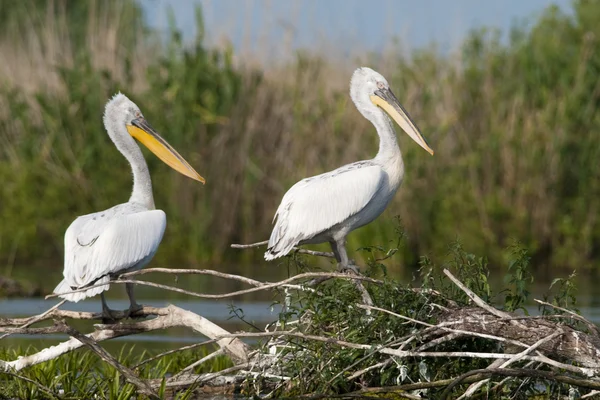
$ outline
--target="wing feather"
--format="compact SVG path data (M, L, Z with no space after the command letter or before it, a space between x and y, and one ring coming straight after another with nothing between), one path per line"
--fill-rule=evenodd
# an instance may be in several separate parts
M55 293L61 293L70 288L81 288L98 283L107 283L105 287L95 288L88 291L62 297L72 301L77 301L96 294L108 289L108 277L113 274L136 267L143 267L154 255L162 239L166 225L166 214L161 210L147 210L140 206L130 203L125 203L105 211L87 215L77 218L66 231L65 238L65 252L64 281L57 286Z
M310 239L332 227L343 222L353 215L361 211L373 198L379 189L385 173L379 166L371 163L362 162L348 165L327 173L304 179L292 186L284 196L275 216L276 222L270 238L265 258L269 260L285 255L299 242Z

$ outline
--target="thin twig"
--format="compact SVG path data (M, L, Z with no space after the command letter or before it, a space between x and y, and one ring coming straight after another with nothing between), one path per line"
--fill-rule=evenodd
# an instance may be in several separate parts
M510 318L509 314L490 306L472 291L456 278L452 274L448 269L444 269L443 271L446 276L457 286L476 304L480 307L488 312L501 318Z
M0 373L2 373L17 378L32 384L38 387L39 389L47 394L53 398L56 399L60 400L60 397L45 386L41 384L38 382L26 377L9 371L1 371L0 369Z
M490 380L489 378L486 378L471 384L463 394L455 400L463 400L466 398L470 398L479 388ZM489 365L485 368L488 369L497 368L501 366L505 361L500 359L496 359ZM509 378L504 378L507 379Z
M433 358L443 357L452 358L464 358L499 359L511 359L515 354L475 352L460 351L452 352L432 352L410 351L388 348L390 347L376 346L349 342L328 337L312 335L291 331L276 331L274 332L244 332L228 334L217 337L220 338L266 337L293 337L307 340L311 340L334 344L348 348L367 350L375 350L380 353L400 357L410 357ZM540 354L539 356L523 356L522 360L535 361L540 362L580 374L590 376L594 376L594 369L579 367L567 364L560 363Z
M522 347L528 347L529 345L518 341L497 336L482 333L474 332L463 330L448 328L442 325L435 325L431 324L398 314L388 310L382 308L370 306L362 305L358 305L358 307L363 308L367 308L378 311L387 313L396 317L418 324L433 328L437 328L448 332L453 333L469 336L474 336L493 340L501 342L505 342Z
M507 369L495 368L493 369L483 369L473 370L459 376L446 387L440 398L442 400L446 399L454 387L462 383L467 378L475 376L480 377L490 375L508 376L517 377L531 377L541 379L547 379L575 386L591 389L600 389L600 382L594 380L573 378L572 376L560 375L547 371L527 369Z
M501 368L507 368L509 365L521 360L525 356L541 346L541 345L550 341L564 334L563 330L559 330L548 336L541 339L521 352L516 354L510 359L504 362L498 366L488 367L488 369ZM490 379L485 379L471 386L460 398L469 397L484 384ZM496 360L494 363L498 362L500 360Z
M393 360L390 358L385 361L380 362L369 366L360 370L355 372L346 378L347 381L351 381L368 372L374 369L381 368L386 366Z
M600 335L600 331L597 326L588 320L584 317L572 311L567 309L538 299L533 300L539 304L540 304L554 308L569 314L570 317L584 323L589 329L597 335Z
M444 387L453 382L453 379L442 379L444 380L432 381L425 381L405 384L392 386L376 387L371 387L344 394L337 395L325 394L312 394L297 397L308 400L316 400L326 398L364 398L368 395L384 394L385 393L402 394L406 391L424 389L437 388ZM465 378L464 383L471 383L481 379L477 377L468 377L470 378Z
M268 240L263 241L249 244L231 244L230 247L232 248L241 249L254 248L263 246L268 244Z
M182 369L179 373L173 376L176 377L186 372L191 370L196 367L220 355L224 354L223 350L220 347L219 349L198 360Z
M63 300L58 303L46 311L36 316L32 317L26 322L22 324L21 328L26 328L31 325L35 324L35 323L45 319L67 301ZM5 333L4 335L0 336L0 340L10 335L10 333ZM4 319L0 319L1 322Z
M149 274L150 273L160 273L176 275L208 275L226 279L235 280L246 283L253 286L263 286L265 283L239 275L225 273L213 270L203 269L182 269L160 268L148 268L121 274L118 278L125 278L133 276Z
M600 390L594 390L589 393L582 396L581 395L581 399L586 399L591 398L600 394Z
M216 342L216 340L212 339L205 341L185 346L175 349L164 352L145 360L144 360L132 367L132 371L146 364L168 355L178 352L192 349Z
M118 362L116 359L89 337L82 334L73 328L67 325L63 321L58 324L65 330L63 331L86 345L103 360L119 371L128 381L136 386L141 393L158 400L160 399L157 393L153 390L149 384L140 378L131 370Z
M328 252L316 251L294 247L293 246L293 251L297 253L330 258L335 258L335 256L332 252ZM259 242L250 244L231 244L231 248L241 249L254 248L269 244L268 241Z
M186 380L174 379L175 377L169 378L166 383L165 386L169 388L186 388L197 384L201 384L222 376L248 368L251 365L248 363L244 363L242 364L236 365L222 370L217 372L203 374ZM162 383L162 379L154 381L156 382L151 385L155 387L160 387Z
M109 283L122 284L129 283L159 288L176 292L200 298L217 299L227 298L269 289L280 287L285 287L292 282L304 279L318 277L327 277L349 279L355 279L372 283L380 284L384 283L379 280L360 275L352 275L341 273L335 273L305 273L297 275L275 283L266 283L261 286L222 294L206 294L189 291L175 287L151 282L134 280L120 279L113 280ZM103 286L106 284L100 284L59 294L54 293L45 297L48 298L56 297L61 295L82 292L97 287Z
M449 333L437 338L423 344L416 349L416 351L423 351L430 348L435 347L443 343L444 343L455 340L463 336L465 336L465 334L458 332L456 333Z

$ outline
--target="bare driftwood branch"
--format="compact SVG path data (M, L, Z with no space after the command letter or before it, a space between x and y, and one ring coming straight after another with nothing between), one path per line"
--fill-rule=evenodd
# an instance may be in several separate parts
M199 333L212 339L236 362L245 362L250 348L238 339L234 337L227 337L228 332L204 318L194 313L182 309L173 305L158 309L157 318L138 322L103 325L96 325L97 331L85 335L96 343L118 337L175 327L188 327ZM81 347L83 343L76 339L70 339L55 346L44 349L37 353L19 358L13 361L0 361L0 369L18 371L24 368L44 362ZM47 328L3 328L4 331L11 329L10 333L16 333L15 329L20 331L17 333L40 334L48 332L54 333L61 332L60 328L51 327ZM82 313L87 317L91 313Z
M556 308L568 314L530 317L498 310L485 302L445 269L446 276L472 300L474 306L462 307L451 301L428 302L432 319L423 320L413 314L409 316L372 304L352 304L347 306L361 308L370 312L383 313L409 324L410 330L379 344L365 343L347 338L342 331L309 331L311 309L297 319L284 325L287 330L259 332L228 332L202 317L173 305L161 308L145 307L132 315L151 319L94 325L96 331L83 335L60 321L53 326L37 327L31 325L48 320L74 319L101 320L103 314L59 310L60 303L39 315L26 318L0 318L0 334L31 334L66 333L73 337L57 345L11 361L0 361L0 372L14 374L22 369L57 357L86 345L138 387L139 393L154 397L163 380L141 380L134 371L143 365L170 354L213 343L219 346L217 350L190 364L166 380L165 385L171 390L187 389L191 385L211 387L215 390L239 388L246 379L256 382L272 382L267 397L274 395L285 385L293 385L294 379L278 364L287 360L278 349L285 348L305 352L310 343L319 342L332 346L360 351L359 356L331 377L329 384L341 378L358 385L373 372L404 360L435 358L458 359L490 359L488 368L448 379L431 382L419 382L383 388L366 388L343 396L356 397L368 394L393 392L406 398L418 398L405 391L446 387L446 396L459 385L471 384L461 398L480 393L482 385L494 376L506 378L495 386L500 387L513 378L544 379L594 390L600 389L600 341L597 328L584 318L567 310ZM155 268L125 274L111 283L133 283L166 289L197 297L214 299L227 298L258 291L282 288L318 292L308 287L312 279L350 279L356 282L382 285L382 281L359 275L339 273L304 273L276 282L263 282L236 275L209 270ZM101 341L172 327L186 327L209 338L202 342L168 351L146 359L130 369L120 364L98 345ZM131 279L148 273L209 275L246 283L250 288L222 294L202 294L171 286ZM222 354L228 355L234 363L233 367L214 373L195 375L193 369ZM452 351L455 340L467 337L498 344L493 351ZM267 338L270 344L253 351L243 342L242 338ZM411 289L415 292L445 300L440 293L425 290ZM126 319L126 312L115 312L117 320ZM281 325L275 324L268 329L280 329ZM562 374L547 371L561 369ZM371 303L367 298L363 294L364 302ZM372 357L373 364L365 366ZM378 314L369 318L382 317Z
M24 318L0 318L0 329L6 329L6 327L18 326L22 329L35 323L51 319L63 319L67 318L85 320L102 320L103 316L101 312L82 312L56 309L56 305L49 310L41 314L35 316ZM139 317L144 317L161 315L165 315L169 312L167 308L160 308L144 306L142 309L135 312L130 316ZM112 313L115 319L118 320L125 319L127 315L126 311L119 311L113 310ZM33 333L28 331L23 331L20 333Z

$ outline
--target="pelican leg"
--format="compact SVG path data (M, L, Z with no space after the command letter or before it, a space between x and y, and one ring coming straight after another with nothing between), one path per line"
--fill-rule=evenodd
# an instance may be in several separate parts
M104 323L108 323L116 321L116 319L112 313L115 310L111 310L107 304L105 298L104 293L101 293L102 310L103 318L102 322Z
M335 257L337 262L340 263L341 261L340 254L338 250L337 245L335 241L330 241L330 244Z
M357 268L353 265L349 264L349 260L347 254L345 246L345 238L343 238L338 240L330 242L332 249L338 263L338 271L342 272L351 271L357 274L359 273Z
M128 310L126 312L126 318L128 318L133 314L143 308L143 306L136 303L133 292L134 284L130 283L126 283L126 291L128 295L130 302L130 306Z

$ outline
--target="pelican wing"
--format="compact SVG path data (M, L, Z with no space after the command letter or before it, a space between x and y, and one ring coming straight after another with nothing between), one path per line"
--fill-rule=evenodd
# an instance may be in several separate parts
M76 219L67 230L65 237L65 248L64 281L55 288L56 293L64 292L74 288L80 288L100 283L108 283L110 275L138 266L141 267L151 259L156 251L163 236L166 225L166 216L162 210L148 210L141 206L131 203L126 203L114 207L105 211L82 216ZM97 288L64 297L71 301L77 301L86 297L92 296L109 288L105 287Z
M269 241L265 259L269 260L285 255L299 242L310 239L332 227L343 222L353 215L361 211L371 200L380 188L385 174L379 166L369 161L364 161L347 165L330 172L301 180L289 189L284 196L275 216L277 220Z

